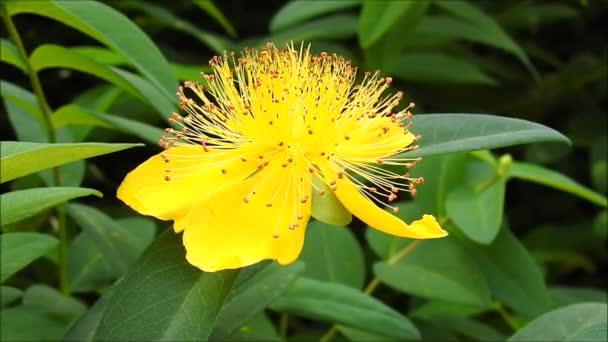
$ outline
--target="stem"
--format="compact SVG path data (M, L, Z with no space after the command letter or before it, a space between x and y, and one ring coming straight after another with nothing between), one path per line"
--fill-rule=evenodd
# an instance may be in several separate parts
M410 243L399 251L391 256L387 261L387 264L392 265L396 263L403 258L412 252L423 240L415 240ZM380 284L380 280L375 276L366 286L363 292L368 295L371 295ZM320 342L327 342L331 341L337 332L337 324L333 324L328 330L320 339Z
M497 303L496 306L496 310L503 319L510 327L513 331L517 331L521 328L520 326L512 316L506 311L501 303Z
M288 314L284 313L282 313L280 317L279 326L279 335L284 339L285 339L287 335L288 325L288 318L289 318Z
M15 45L26 67L26 71L33 91L36 96L38 104L42 114L43 120L43 125L46 130L49 143L57 143L57 138L56 133L52 123L52 111L45 96L40 80L37 73L32 67L20 36L13 22L5 3L2 4L4 14L2 17L10 38ZM63 205L59 205L56 209L56 214L58 225L58 234L60 242L58 259L59 265L59 283L60 291L65 294L69 294L69 288L67 280L67 242L66 219L65 209ZM59 169L60 168L56 167L52 169L54 185L61 186L61 179Z

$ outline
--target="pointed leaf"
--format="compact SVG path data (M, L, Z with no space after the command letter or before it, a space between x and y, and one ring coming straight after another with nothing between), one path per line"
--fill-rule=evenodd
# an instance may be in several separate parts
M211 336L211 340L219 341L224 340L238 328L250 319L257 314L261 313L266 306L287 290L289 286L304 269L305 264L299 261L288 266L281 266L273 262L264 267L249 278L239 283L237 278L237 283L234 288L230 293L224 304L218 317Z
M211 273L204 273L188 264L185 258L185 253L180 236L176 234L169 228L162 234L157 239L116 286L110 298L95 336L94 340L208 340L223 303L236 277L237 271L233 270Z
M365 277L365 269L363 252L354 235L349 228L343 227L332 226L319 221L315 221L308 224L306 232L306 242L299 258L307 265L302 276L322 281L339 283L350 286L354 288L362 288Z
M36 233L9 233L0 235L0 282L3 282L15 273L25 267L33 261L40 257L45 255L58 244L58 240L48 235Z
M604 303L582 303L567 306L546 313L536 319L515 333L508 341L605 341L608 332L607 311L607 305Z
M12 65L20 69L25 72L27 68L25 64L13 43L3 38L0 38L0 59L1 61Z
M361 3L361 0L339 0L317 1L292 0L286 4L275 14L270 23L270 31L274 33L299 24L313 18L338 11L344 9L351 8L357 6Z
M571 178L560 173L543 167L538 165L521 162L514 162L511 167L509 175L511 177L529 181L541 184L561 190L575 195L603 207L608 207L608 201L606 197L580 184Z
M417 115L412 119L413 125L410 131L423 137L418 144L420 149L403 154L407 157L427 156L465 151L483 150L542 141L555 141L569 144L570 142L564 135L551 128L525 120L491 115L477 114L435 114Z
M420 335L415 326L405 317L376 299L350 287L335 283L327 283L305 278L299 278L282 297L278 298L271 306L272 309L316 320L340 324L350 327L383 335L387 335L398 340L406 340L419 339Z
M10 192L0 195L0 225L3 226L25 219L52 207L75 198L94 195L102 198L102 193L94 189L73 187L48 187L44 188L34 188Z
M36 143L9 141L2 141L0 144L0 182L4 182L49 168L75 161L118 151L137 146L141 146L141 144L119 144L97 143L55 144Z
M166 98L173 99L177 83L172 71L163 55L149 37L123 14L102 3L94 1L46 1L44 2L28 0L22 1L6 2L7 15L14 15L22 13L32 13L51 18L80 31L106 45L125 56L130 62L137 69L158 87Z

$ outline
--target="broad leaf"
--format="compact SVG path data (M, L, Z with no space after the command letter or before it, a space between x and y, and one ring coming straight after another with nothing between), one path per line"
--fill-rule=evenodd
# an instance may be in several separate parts
M10 141L4 141L0 143L0 182L4 182L46 169L79 160L110 153L141 145L139 144L119 144L97 143L57 144L52 144Z
M492 170L487 164L479 162L471 162L468 169L470 173L467 178L469 179L476 179L473 186L465 184L461 185L449 193L446 203L446 208L448 216L459 229L469 238L477 243L488 244L494 240L500 229L503 217L506 182L504 178L494 174L496 171Z
M418 144L420 149L403 154L407 157L427 156L441 154L488 149L542 141L552 141L566 143L571 143L564 135L551 128L525 120L491 115L477 114L437 114L417 115L412 119L413 125L410 131L423 137Z
M7 14L11 16L22 13L32 13L51 18L82 32L115 50L127 58L132 65L156 85L168 99L173 99L177 83L173 74L166 60L159 50L149 37L123 14L102 3L94 1L47 1L43 2L27 0L6 2Z
M515 333L508 341L601 341L605 341L608 332L607 311L607 305L604 303L582 303L568 306L557 309L544 314L533 321Z
M79 317L86 311L86 306L81 302L72 297L62 294L56 289L46 285L36 284L31 286L24 292L23 299L23 305L32 308L38 309L52 316L59 317L63 320L70 322Z
M284 295L271 304L271 309L305 317L311 319L341 324L346 326L387 336L400 340L420 339L419 334L415 326L405 317L376 299L350 287L334 283L327 283L305 278L298 278Z
M70 327L62 339L66 341L94 342L94 337L107 304L108 300L112 294L112 290L110 290L99 298L92 307L73 324Z
M0 315L2 318L0 321L0 339L3 341L24 341L33 342L60 341L68 326L69 322L62 321L45 313L38 309L27 307L22 305L15 307L0 310Z
M244 324L255 315L260 313L271 302L287 290L289 286L304 269L305 265L301 262L297 262L288 266L281 266L273 262L266 266L249 278L237 284L231 292L223 305L218 317L211 336L211 340L224 340L239 327Z
M422 241L405 256L397 262L380 262L373 265L374 273L380 281L400 291L431 299L437 299L465 304L484 306L490 306L490 291L484 277L473 260L469 256L469 252L453 238L445 238L437 240Z
M400 55L395 61L395 66L391 68L391 74L404 80L422 83L433 84L472 84L493 85L497 84L496 80L485 73L474 63L468 61L461 57L451 56L436 52L409 52Z
M119 275L123 274L132 263L137 259L138 249L137 243L133 237L122 227L110 217L96 208L80 204L70 204L68 207L68 212L71 218L85 231L93 238L103 254L104 258L111 267L114 272Z
M0 195L0 226L7 225L25 219L52 207L72 199L92 195L102 197L102 193L94 189L73 187L48 187L44 188L35 188L10 192Z
M155 241L139 260L114 288L94 339L99 340L208 340L223 303L236 277L237 271L233 270L205 274L187 263L181 238L170 227Z
M0 282L3 282L15 273L25 267L33 261L46 254L58 245L58 240L48 235L36 233L8 233L0 235Z
M521 162L514 162L511 167L509 175L511 177L546 185L572 194L587 200L602 207L608 207L608 201L606 197L580 184L574 180L560 173L543 167L538 165Z
M362 249L350 229L351 228L333 226L317 221L308 224L306 234L306 242L302 251L300 258L307 265L302 275L303 276L322 281L341 283L356 288L361 288L364 282L365 274L364 258Z
M512 234L509 230L504 227L491 245L483 246L471 243L466 244L470 251L469 258L476 258L482 273L486 278L491 290L493 297L498 299L516 311L528 317L534 317L545 312L551 308L551 303L543 277L536 263L525 248Z
M313 18L338 11L344 9L354 7L360 4L361 0L341 0L315 1L293 0L284 5L280 10L276 12L270 23L270 31L274 33L299 24Z

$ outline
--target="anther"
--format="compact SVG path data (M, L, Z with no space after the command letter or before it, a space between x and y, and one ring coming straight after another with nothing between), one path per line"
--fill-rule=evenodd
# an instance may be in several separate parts
M306 203L309 198L307 195L305 195L301 198L300 202L303 204Z
M275 239L278 239L279 238L279 234L277 233L273 233L272 237Z
M344 173L345 172L340 171L336 173L338 174L337 175L339 179L343 179Z
M288 163L286 162L284 162L280 165L283 167L287 167Z
M223 168L222 167L221 172L222 174L226 174L228 172L227 169Z
M278 143L278 146L283 146L284 144L284 142L282 141Z
M319 196L323 196L325 193L325 189L324 191L323 189L319 191Z
M248 160L246 158L242 157L239 159L243 162L246 162Z
M265 204L265 206L270 208L271 206L272 208L272 204L273 203L269 202Z
M396 187L392 186L391 189L392 194L393 193L397 193L398 191L398 189Z
M243 199L244 203L248 204L249 203L249 199L246 195Z
M388 198L388 201L389 203L393 201L397 198L397 197L398 196L393 193L391 193Z
M344 138L345 140L349 140L350 138L350 136L349 135L345 135Z
M329 182L329 185L332 186L336 184L336 180L333 180Z
M309 131L307 131L309 135L312 135L313 133L314 132L310 129L307 130Z
M314 168L310 167L309 168L308 170L311 174L315 172Z
M164 180L167 181L171 181L169 180L171 179L168 175L164 177Z
M399 212L399 208L397 207L393 207L393 211L395 214Z
M376 193L377 192L377 188L373 187L370 187L368 190L373 193Z

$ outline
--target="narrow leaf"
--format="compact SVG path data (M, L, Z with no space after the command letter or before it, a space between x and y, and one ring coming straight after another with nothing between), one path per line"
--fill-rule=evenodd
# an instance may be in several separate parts
M141 146L141 144L119 144L97 143L55 144L36 143L9 141L4 141L0 143L0 182L4 182L46 169L71 162L92 157L115 152L137 146Z
M358 6L361 2L361 0L338 0L318 1L292 0L286 4L275 14L270 23L270 31L274 33L296 25L306 21L323 15L332 13L341 10Z
M163 55L149 37L123 14L102 3L94 1L49 1L43 2L32 0L7 2L6 6L8 15L14 15L24 13L31 13L51 18L71 27L97 40L123 55L137 69L161 90L166 98L173 99L177 83L171 69Z
M411 129L416 135L421 135L422 139L419 144L420 148L414 151L407 153L403 155L409 157L425 156L496 148L542 141L555 141L569 144L570 142L564 135L551 128L525 120L491 115L477 114L427 114L425 115L417 115L412 119L413 125Z
M3 226L25 219L52 207L75 198L94 195L102 198L102 193L94 189L73 187L48 187L44 188L35 188L10 192L0 195L0 225Z
M0 235L0 282L3 282L15 273L28 265L33 261L46 254L58 245L58 240L48 235L36 233L8 233Z
M570 193L600 206L604 207L608 207L608 201L606 197L580 184L571 178L560 173L543 167L538 165L521 162L513 162L509 175L511 177L533 182L547 186Z

